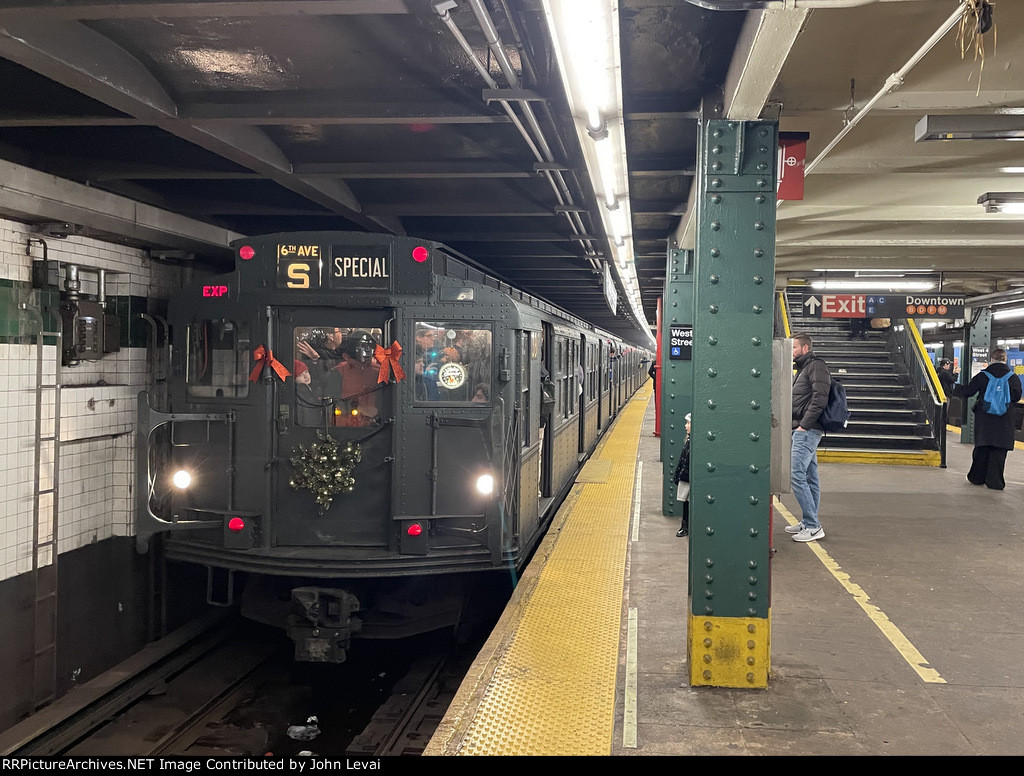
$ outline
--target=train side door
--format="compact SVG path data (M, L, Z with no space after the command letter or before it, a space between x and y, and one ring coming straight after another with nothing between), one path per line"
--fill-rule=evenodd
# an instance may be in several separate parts
M557 390L554 380L553 369L553 334L551 325L543 322L540 342L541 402L541 426L540 431L541 453L541 497L550 497L552 485L552 453L554 441L554 415Z
M280 311L275 355L292 373L278 392L276 419L279 466L276 475L277 510L273 522L273 543L277 546L316 546L387 547L391 520L391 463L394 455L391 423L397 393L393 380L379 384L380 365L374 358L376 345L382 344L394 312L381 310L351 310L331 308Z

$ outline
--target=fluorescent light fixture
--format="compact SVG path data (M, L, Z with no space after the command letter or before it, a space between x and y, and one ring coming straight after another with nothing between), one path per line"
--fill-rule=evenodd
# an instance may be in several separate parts
M915 126L915 142L934 140L1024 140L1024 117L1017 115L967 115L954 114L950 115L924 115Z
M593 139L596 154L600 181L600 187L599 191L603 191L605 203L608 207L612 207L616 202L617 198L618 181L616 175L613 144L607 133Z
M987 192L978 198L978 204L983 205L987 213L1024 214L1024 192Z
M568 65L576 78L581 105L587 117L587 128L593 131L601 130L604 117L614 105L609 87L612 80L608 51L601 44L612 36L606 18L603 14L580 13L573 22L565 26L563 31L567 54L571 61Z
M1003 174L1024 174L1024 167L1014 166L1004 167L999 168L999 172Z
M847 267L832 267L812 269L813 273L830 274L851 273L855 278L874 277L898 277L910 274L934 274L936 270L930 269L885 267L881 268Z
M926 291L934 288L936 283L927 281L890 281L882 280L870 281L866 280L854 281L828 280L817 280L810 283L811 287L818 290L888 292L901 291Z
M991 316L995 319L1015 319L1024 317L1024 308L1012 308L999 311L999 310L993 312Z
M921 322L923 323L918 324L918 328L921 330L933 329L938 327L940 323L933 321Z
M606 207L600 208L602 224L610 242L610 254L621 285L626 288L626 277L635 279L631 233L631 220L622 100L619 22L619 0L542 0L543 10L588 174L594 191ZM624 295L637 322L649 329L639 293Z
M610 222L613 235L617 238L625 238L629 233L629 227L627 209L627 203L623 201L618 201L615 206L608 208Z

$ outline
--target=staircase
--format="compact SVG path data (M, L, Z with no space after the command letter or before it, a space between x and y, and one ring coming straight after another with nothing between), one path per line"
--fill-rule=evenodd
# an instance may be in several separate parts
M787 292L787 307L791 314L790 323L792 333L807 333L812 337L814 353L827 363L833 378L841 381L846 389L851 418L845 431L827 433L819 446L819 461L883 463L939 466L941 454L919 394L913 389L905 366L894 359L888 343L889 331L867 330L863 340L850 340L850 322L845 319L825 319L801 316L800 292Z

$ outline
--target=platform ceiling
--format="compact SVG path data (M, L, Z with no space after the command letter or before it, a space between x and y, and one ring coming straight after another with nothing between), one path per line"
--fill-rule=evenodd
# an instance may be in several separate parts
M67 223L71 232L184 252L198 262L225 260L227 242L236 236L304 229L355 229L406 234L442 241L506 279L630 340L641 343L648 321L653 324L669 244L688 245L699 111L734 118L779 117L781 129L809 132L809 162L959 6L954 0L882 0L844 9L761 9L782 3L620 0L619 13L633 239L647 322L609 312L594 265L570 226L577 215L600 254L608 247L555 67L539 0L482 0L521 83L514 93L492 54L469 0L438 4L437 0L3 0L0 11L0 213L36 224ZM986 214L976 201L983 192L1024 189L1024 145L1002 141L914 142L914 125L925 113L1024 113L1024 3L1005 1L995 6L996 35L984 36L984 66L948 32L815 168L807 180L805 200L779 206L777 272L802 281L822 269L908 266L945 272L947 290L980 293L1024 277L1024 217ZM532 148L505 114L500 97L524 97L533 108L549 151ZM435 8L448 10L498 88L490 89ZM558 193L543 171L555 168L567 185Z

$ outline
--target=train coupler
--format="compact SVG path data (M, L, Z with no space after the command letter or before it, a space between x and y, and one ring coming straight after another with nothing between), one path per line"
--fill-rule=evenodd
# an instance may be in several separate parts
M349 591L333 588L304 587L292 589L292 613L288 619L287 631L295 646L295 660L307 662L340 663L345 661L353 633L358 632L362 624L361 620L351 615L361 607L357 597Z

